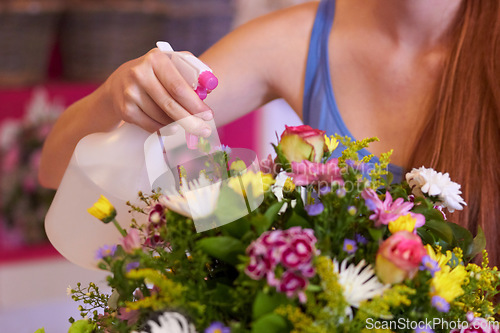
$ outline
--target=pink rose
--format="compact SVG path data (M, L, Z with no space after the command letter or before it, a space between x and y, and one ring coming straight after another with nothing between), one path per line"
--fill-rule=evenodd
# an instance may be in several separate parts
M427 254L425 249L419 236L407 231L399 231L392 235L382 243L378 251L376 259L376 274L383 283L399 283L408 278L413 278L419 268L423 257Z
M289 162L300 162L304 160L312 161L318 163L322 160L323 154L327 149L324 138L325 132L317 129L314 129L308 125L303 125L299 126L285 126L286 128L282 134L278 146Z

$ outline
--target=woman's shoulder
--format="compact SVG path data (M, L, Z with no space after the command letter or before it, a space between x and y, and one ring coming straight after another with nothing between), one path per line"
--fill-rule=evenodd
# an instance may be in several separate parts
M262 38L271 39L274 37L282 37L283 35L287 35L291 37L300 32L307 33L311 30L315 17L319 2L320 1L310 1L297 5L284 8L256 18L240 26L236 30L260 32L266 32L266 34L261 36Z

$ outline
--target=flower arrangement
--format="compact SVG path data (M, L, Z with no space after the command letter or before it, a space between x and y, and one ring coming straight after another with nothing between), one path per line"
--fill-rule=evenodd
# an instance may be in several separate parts
M464 207L459 185L450 180L449 176L424 167L412 170L401 183L394 184L387 170L390 153L381 155L379 163L369 164L370 156L359 160L356 153L376 139L355 141L339 136L327 137L324 132L305 126L287 127L275 149L276 155L261 162L261 172L245 172L240 160L229 164L230 149L223 147L214 154L226 158L214 158L231 176L240 177L242 190L210 192L211 197L202 202L204 214L217 214L220 207L216 202L230 201L234 198L254 195L260 183L264 201L255 210L233 222L197 233L189 209L181 209L189 190L202 187L215 176L202 171L198 181L189 181L181 171L181 193L138 194L144 204L140 207L131 205L132 214L145 214L148 218L143 225L133 218L129 228L122 230L122 242L101 248L98 252L100 268L110 272L107 282L113 290L111 294L102 293L96 285L69 287L68 292L74 300L80 302L81 320L70 319L70 332L188 332L223 333L252 332L279 333L363 332L373 329L390 332L500 332L495 317L500 309L493 301L500 285L500 273L489 265L482 232L473 237L469 231L446 220L446 214ZM115 212L110 202L102 198L88 211L106 224L115 220ZM481 265L471 261L482 252ZM343 149L334 159L340 142Z
M15 248L22 246L39 244L47 241L43 221L54 195L55 191L43 188L38 184L37 175L43 143L55 121L63 110L63 105L56 101L49 101L47 94L44 90L35 90L34 94L22 119L5 121L0 129L0 243L5 247Z

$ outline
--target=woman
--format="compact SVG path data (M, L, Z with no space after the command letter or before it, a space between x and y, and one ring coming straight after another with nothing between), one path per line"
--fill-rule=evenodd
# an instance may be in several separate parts
M450 173L451 178L461 184L468 207L462 212L453 214L457 221L475 233L479 225L487 234L491 261L499 264L500 248L495 239L499 232L496 222L500 214L499 190L500 186L499 165L500 119L500 6L498 1L484 0L451 0L445 1L423 0L325 0L303 4L262 17L235 30L202 55L201 59L213 69L219 79L220 85L203 103L177 72L167 56L155 49L144 56L123 65L95 92L71 106L59 120L44 147L40 176L42 185L57 188L77 141L89 133L112 130L122 120L136 124L151 132L176 119L212 110L219 125L229 122L275 98L283 97L306 123L332 132L343 132L357 138L379 136L380 142L370 146L370 152L376 155L394 148L392 171L396 172L423 165ZM194 132L203 133L203 125L201 121Z

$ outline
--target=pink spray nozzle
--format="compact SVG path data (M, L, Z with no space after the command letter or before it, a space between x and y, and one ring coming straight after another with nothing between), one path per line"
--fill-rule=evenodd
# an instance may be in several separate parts
M203 100L207 97L208 94L207 89L201 86L198 86L195 91L200 99Z
M208 71L203 71L199 76L198 81L200 85L208 90L213 90L217 87L218 83L218 79L216 77L212 72Z

